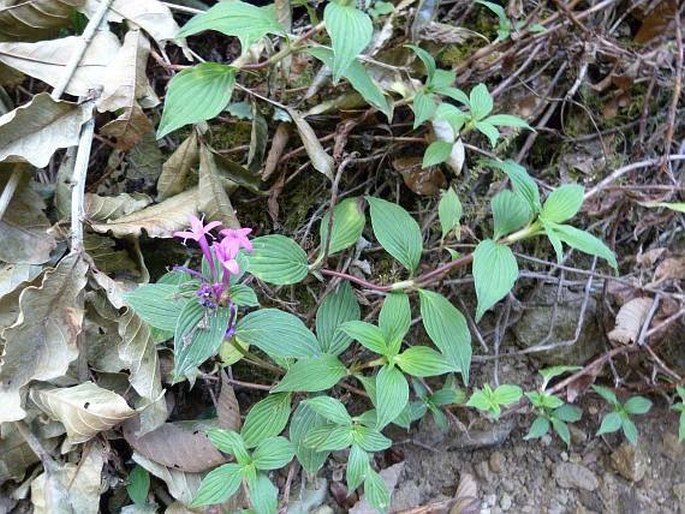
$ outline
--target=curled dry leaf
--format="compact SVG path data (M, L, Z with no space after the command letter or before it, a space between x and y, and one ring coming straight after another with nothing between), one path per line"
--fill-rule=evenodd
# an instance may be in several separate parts
M205 431L218 425L207 422L183 421L165 423L156 429L139 437L135 434L139 427L138 419L124 424L124 436L127 442L139 453L150 460L174 470L195 473L206 471L226 462L228 460L211 444Z
M27 162L38 168L46 167L55 150L78 145L81 126L92 117L92 104L88 102L80 104L54 100L46 93L39 93L28 103L0 117L0 161L19 162Z
M219 174L214 155L207 146L201 145L200 152L199 186L198 209L206 215L207 219L220 221L226 227L239 227L239 223L236 216L223 182Z
M616 317L615 324L615 328L608 334L608 338L612 341L624 344L629 344L636 341L653 301L651 298L641 297L629 301L621 307Z
M288 109L289 114L295 123L306 151L311 161L313 167L318 171L323 174L331 180L334 178L334 162L332 157L326 153L314 131L305 118L293 109Z
M655 283L660 283L669 280L674 280L678 281L685 280L685 255L679 255L677 256L669 257L663 260L657 267L654 274L654 279Z
M102 196L90 193L86 193L85 198L85 210L87 218L92 221L105 221L109 219L116 219L140 210L146 207L152 203L152 199L147 195L140 193L124 193L114 196Z
M186 188L186 184L187 178L191 171L199 163L199 149L197 133L193 130L187 139L185 139L165 162L162 168L162 172L157 182L157 187L158 193L157 200L160 201L180 193Z
M31 400L45 413L52 419L58 420L64 425L67 432L68 439L71 444L77 444L87 441L102 431L108 430L134 416L136 411L129 407L124 398L113 392L102 388L91 382L85 382L76 386L65 388L32 388L30 392Z
M392 164L396 171L400 173L406 186L416 194L430 196L437 194L442 189L447 188L447 181L443 173L439 167L434 166L424 169L421 165L421 157L398 157L392 160Z
M221 390L217 400L217 406L216 406L219 425L222 429L239 431L241 426L240 407L233 388L228 381L228 377L225 371L221 372Z
M455 496L455 502L450 510L449 514L476 514L480 512L480 501L478 498L476 481L472 474L466 473L462 473Z
M85 0L32 0L28 1L16 1L10 2L4 1L0 7L0 41L37 41L54 37L60 29L72 27L72 16L74 8L83 5Z
M72 254L62 260L54 270L46 272L40 287L30 286L23 290L19 298L20 314L15 324L3 331L3 337L5 341L3 360L0 369L0 422L22 420L26 414L22 407L20 390L32 380L49 380L60 377L65 374L70 363L78 356L77 337L81 331L84 312L81 292L85 286L87 265L80 256Z

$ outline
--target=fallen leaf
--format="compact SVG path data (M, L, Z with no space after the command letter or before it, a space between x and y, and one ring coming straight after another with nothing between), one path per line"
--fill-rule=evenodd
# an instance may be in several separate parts
M105 221L109 219L116 219L138 211L146 207L152 203L152 199L147 195L140 193L124 193L114 196L103 196L90 193L85 193L85 212L88 219L92 221Z
M261 178L264 181L268 180L276 169L281 157L290 138L290 131L289 124L285 123L279 123L273 136L271 146L268 151Z
M43 266L26 263L20 263L18 264L3 264L0 268L0 299L6 294L10 293L22 285L32 281L42 272ZM0 234L2 233L0 227Z
M0 117L0 161L17 162L27 162L38 168L47 166L54 152L59 149L78 145L81 126L92 117L92 104L88 102L80 104L53 100L48 93L39 93L28 103Z
M448 514L478 514L481 510L480 500L478 498L476 479L470 473L461 473L459 484L455 496L455 502Z
M172 196L180 193L185 190L188 176L194 167L196 167L199 161L199 147L197 133L193 130L190 134L169 157L163 165L161 174L157 182L158 200L163 200Z
M673 21L678 9L678 2L675 0L663 0L655 6L655 7L642 21L640 28L634 37L634 41L639 44L645 44L658 36L666 33L669 26Z
M199 488L203 475L200 473L190 473L166 467L154 461L149 459L135 450L132 456L132 460L153 475L165 482L170 495L179 502L186 504L190 504L196 492Z
M78 357L77 338L81 331L84 312L81 292L85 286L88 266L79 255L69 255L61 261L55 269L45 273L41 286L29 286L22 291L19 301L21 311L16 323L1 333L5 343L0 375L0 422L22 419L26 414L22 407L20 390L32 380L47 381L64 375L70 363Z
M685 280L685 255L680 255L678 256L668 257L661 262L657 267L654 273L654 281L652 285L668 280L676 280L678 281Z
M404 469L404 462L400 462L382 470L379 473L381 477L384 481L392 499L392 493L394 490ZM351 508L349 512L352 514L375 514L377 513L376 509L369 505L362 496L362 499Z
M4 1L0 11L0 39L4 41L38 41L54 37L60 29L72 27L72 15L75 7L81 6L85 0L15 0L13 1Z
M307 121L296 111L292 109L288 109L288 113L294 121L300 135L302 142L314 168L318 171L323 174L331 180L334 178L334 163L333 159L324 149L314 131Z
M229 430L240 431L241 424L240 409L233 387L229 384L225 369L221 373L221 390L217 400L217 407L216 405L219 426L224 429Z
M64 425L67 432L69 443L78 444L87 441L99 433L110 429L135 415L136 411L129 407L124 398L113 392L102 388L92 382L85 382L72 387L60 388L48 387L44 388L32 387L30 394L31 400L45 413L52 419L58 420Z
M211 443L206 434L207 429L217 427L216 423L210 424L209 420L197 421L181 421L165 423L156 429L139 437L135 434L139 427L136 419L124 425L123 433L126 440L134 450L150 460L174 470L195 473L206 471L226 462L227 460Z
M207 219L220 221L224 227L238 227L239 223L237 219L233 208L218 171L214 156L210 149L203 144L200 149L200 155L198 209L206 215Z
M153 125L136 102L130 109L126 110L115 119L103 125L100 130L100 134L113 139L114 146L120 150L128 150L135 145L148 133L154 129Z

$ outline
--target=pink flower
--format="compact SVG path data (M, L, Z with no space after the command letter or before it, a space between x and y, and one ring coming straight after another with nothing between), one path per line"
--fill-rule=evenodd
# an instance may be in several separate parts
M212 247L222 266L232 274L238 274L240 271L239 265L235 258L237 255L239 249L235 247L231 239L225 238L219 242L215 242Z
M240 248L243 248L250 253L253 249L252 244L247 237L252 232L252 228L230 229L220 230L220 234L224 236L222 243L223 244L234 252L234 256L238 252Z
M178 231L173 234L175 237L184 238L184 245L188 239L192 239L198 242L203 253L209 264L210 268L214 273L214 261L210 251L206 236L212 229L222 225L219 221L212 221L205 225L203 220L194 215L190 215L191 231Z

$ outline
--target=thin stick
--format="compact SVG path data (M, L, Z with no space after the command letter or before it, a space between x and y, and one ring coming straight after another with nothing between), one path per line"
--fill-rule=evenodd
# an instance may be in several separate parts
M0 196L0 219L2 219L6 210L10 203L17 188L21 178L22 173L21 173L19 164L15 164L14 169Z
M82 126L72 179L71 218L71 253L78 254L84 252L84 239L83 222L85 215L84 202L86 179L95 125L95 119L92 117Z

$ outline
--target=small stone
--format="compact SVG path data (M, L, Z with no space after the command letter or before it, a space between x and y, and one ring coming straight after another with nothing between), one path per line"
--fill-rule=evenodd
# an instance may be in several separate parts
M513 493L516 489L517 488L516 484L513 480L507 479L506 478L502 480L501 485L502 489L508 493Z
M594 405L590 405L589 407L588 405L587 411L590 416L594 416L598 414L599 413L599 409L598 407Z
M497 498L495 494L491 494L484 497L484 506L491 507L496 505L497 499Z
M548 447L552 442L552 438L549 434L545 434L540 438L540 442L543 446Z
M512 499L510 495L506 493L505 492L500 500L500 507L502 511L506 511L510 510L513 504Z
M563 462L567 462L569 460L569 456L567 452L566 451L562 451L560 455L560 457Z
M599 482L595 474L583 465L563 462L556 465L554 472L554 476L559 487L570 489L582 489L590 491L594 491L599 486Z
M582 462L582 458L580 454L573 452L569 455L569 462L576 463L574 464L579 464Z
M571 436L571 440L572 444L576 445L581 446L587 442L588 437L586 433L582 430L574 425L570 424L568 426Z
M673 461L678 462L682 459L685 452L685 445L681 444L676 434L671 432L665 432L662 437L662 454Z
M491 454L489 459L489 463L491 470L495 473L501 473L504 469L506 459L502 453L498 451L496 451Z
M678 483L680 484L675 484L673 487L673 493L676 497L678 500L681 507L685 507L685 483ZM681 508L681 512L685 509Z
M477 476L481 479L486 482L490 482L490 474L491 476L489 465L487 461L478 462L474 467L475 472Z
M639 482L645 475L649 464L649 460L640 445L634 446L624 442L616 451L611 454L611 462L614 468L624 478L632 482Z
M329 506L328 505L324 505L319 507L313 511L312 510L312 514L334 514L334 510Z

